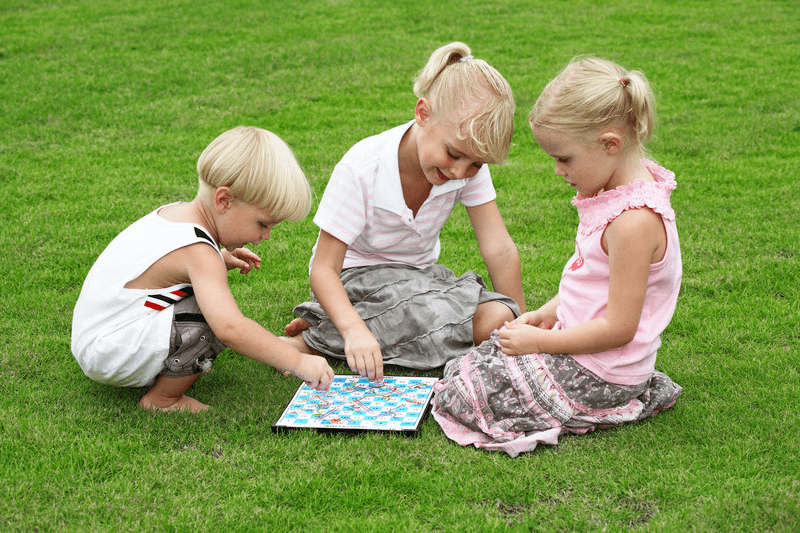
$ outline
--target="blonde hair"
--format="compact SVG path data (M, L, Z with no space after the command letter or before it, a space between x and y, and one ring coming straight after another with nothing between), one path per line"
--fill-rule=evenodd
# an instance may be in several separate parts
M573 59L567 67L547 85L537 100L529 115L530 127L544 127L570 134L593 134L600 130L622 128L627 147L634 146L644 153L646 144L655 128L655 98L645 75L640 70L628 71L615 63L601 58L588 57Z
M297 221L307 216L311 206L311 188L292 151L278 136L266 130L254 127L239 126L221 134L209 144L199 157L197 168L202 190L204 184L214 189L225 186L230 188L230 193L239 200L267 210L275 219Z
M513 94L509 85L500 73L483 60L473 58L469 47L465 43L453 42L434 51L428 62L415 79L414 92L418 98L425 98L430 101L433 115L437 117L460 117L460 122L456 125L458 138L465 141L477 158L488 163L500 164L507 158L513 132L513 121L515 105Z

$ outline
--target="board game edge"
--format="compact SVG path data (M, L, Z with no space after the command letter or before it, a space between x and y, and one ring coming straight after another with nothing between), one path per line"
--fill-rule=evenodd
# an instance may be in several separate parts
M304 383L301 383L297 388L291 398L271 427L272 432L276 434L294 431L310 430L322 434L342 433L349 434L357 434L367 432L373 432L404 435L402 436L413 437L419 434L423 423L429 416L432 406L433 389L428 395L425 408L418 418L417 423L413 429L393 429L363 428L332 427L328 428L322 427L303 427L283 425L278 423L283 417L296 398L303 388ZM384 378L390 378L395 379L399 378L420 379L433 379L437 380L441 378L426 376L384 376ZM355 377L355 375L345 374L336 374L333 378L348 378Z

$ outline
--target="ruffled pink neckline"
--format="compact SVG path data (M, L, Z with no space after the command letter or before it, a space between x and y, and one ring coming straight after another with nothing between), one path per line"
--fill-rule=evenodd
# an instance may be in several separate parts
M625 210L634 208L647 207L658 213L668 220L675 220L675 214L670 204L670 194L676 187L675 174L651 161L647 160L643 162L655 180L651 182L639 179L628 185L624 185L588 198L578 195L572 200L572 204L576 206L578 211L580 222L578 230L582 235L588 235L603 228Z

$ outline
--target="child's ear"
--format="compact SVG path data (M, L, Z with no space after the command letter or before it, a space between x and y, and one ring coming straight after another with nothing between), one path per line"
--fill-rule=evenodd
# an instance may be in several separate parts
M599 142L608 155L617 155L621 151L622 145L622 139L619 134L612 132L607 132L600 135Z
M431 114L431 109L430 102L426 98L422 98L418 100L415 109L415 121L418 126L422 127L430 120Z
M233 204L235 197L230 192L230 188L226 186L216 188L214 195L214 207L220 215L230 209Z

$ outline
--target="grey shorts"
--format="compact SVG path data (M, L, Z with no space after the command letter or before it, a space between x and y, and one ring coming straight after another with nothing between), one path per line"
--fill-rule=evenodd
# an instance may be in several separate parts
M226 348L216 337L207 323L201 312L194 296L189 296L174 304L174 314L171 333L169 354L164 363L164 368L160 375L175 378L196 374L210 369L212 363L219 353Z

